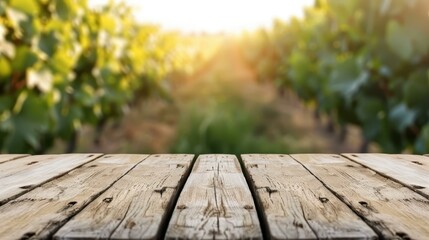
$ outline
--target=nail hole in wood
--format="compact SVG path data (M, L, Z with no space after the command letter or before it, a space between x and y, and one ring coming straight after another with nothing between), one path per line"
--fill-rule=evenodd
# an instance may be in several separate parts
M34 161L27 164L28 165L32 165L38 163L38 161Z
M294 226L299 228L303 228L303 224L299 222L294 221L293 224Z
M354 166L349 164L345 166L348 167L353 168Z
M106 197L108 198L104 198L103 201L103 202L108 203L112 202L113 198L114 197Z
M253 206L249 205L245 205L244 208L244 209L249 210L253 209Z
M33 187L33 185L24 185L26 186L22 186L19 188L24 189L29 189Z
M408 235L407 233L401 232L397 232L394 234L402 239L406 240L411 239Z
M416 161L412 161L412 163L419 165L424 165L420 162Z
M24 234L21 239L29 239L37 234L34 232L28 232Z
M103 157L105 158L111 158L113 156L109 155L107 156Z
M368 203L364 201L359 201L359 204L363 206L364 207L368 207Z
M413 188L416 189L423 189L426 187L416 185L412 185Z
M98 166L96 165L90 165L89 168L92 168Z
M325 197L319 197L319 200L323 203L325 203L329 201L329 199Z
M183 168L186 166L183 164L178 164L177 163L176 168Z
M359 157L355 154L350 155L352 156L355 157Z
M88 157L91 157L95 155L90 154L92 155L88 155Z
M179 205L175 208L182 210L187 208L186 205Z
M74 206L77 202L76 201L72 201L68 203L68 207L70 207Z
M284 157L284 155L279 155L279 157Z
M338 155L334 155L331 157L336 158L340 158Z

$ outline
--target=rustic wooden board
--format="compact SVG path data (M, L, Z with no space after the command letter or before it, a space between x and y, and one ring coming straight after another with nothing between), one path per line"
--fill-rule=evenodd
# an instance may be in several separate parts
M403 154L399 155L383 154L343 154L344 156L373 170L385 176L393 179L407 186L420 193L429 199L429 158L418 155L409 155Z
M254 154L250 155L242 155L242 159L249 174L250 182L258 199L257 203L264 212L264 217L268 225L269 233L269 238L278 239L371 239L377 236L371 228L345 204L342 202L327 189L310 173L300 164L289 156L285 155L263 155Z
M146 155L107 155L87 164L45 184L0 207L0 239L39 238L48 238L69 219L81 210L89 203L98 196L137 164L147 157Z
M65 154L63 155L39 155L22 158L0 164L0 205L1 205L10 200L54 178L62 175L100 156L100 154Z
M426 198L404 186L388 178L381 176L374 171L352 161L338 155L328 155L304 154L302 155L292 155L292 157L301 163L343 201L370 224L378 233L389 239L393 238L416 239L426 239L429 234L428 215L429 217L429 202Z
M90 204L80 213L58 231L55 235L55 239L105 239L109 238L118 239L161 239L162 231L166 231L161 226L169 223L166 217L170 215L177 197L178 191L183 185L185 181L193 159L193 155L153 155L136 167Z
M0 164L20 158L28 156L29 155L23 154L2 154L4 155L0 155Z
M166 239L258 239L262 238L260 226L252 196L242 172L240 166L236 157L232 155L200 155L197 160L180 196L177 204L170 221L166 235Z

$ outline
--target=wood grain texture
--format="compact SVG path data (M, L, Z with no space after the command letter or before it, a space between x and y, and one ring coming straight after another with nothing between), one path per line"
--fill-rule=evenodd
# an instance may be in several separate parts
M396 155L388 154L343 154L344 156L377 172L385 176L393 179L411 188L428 198L429 198L429 158L419 155L394 154Z
M285 155L265 155L253 154L251 155L242 155L242 159L249 174L251 185L253 185L258 199L257 203L263 211L269 230L269 238L274 239L372 239L377 236L371 228L345 204L342 202L327 189L320 182L300 164L289 156Z
M193 159L193 155L152 155L136 167L90 204L80 213L58 231L55 235L55 239L105 239L109 238L118 239L161 239L161 230L165 231L160 225L168 223L166 218L172 210L178 193L178 189L183 185L190 167Z
M0 205L1 205L10 200L54 178L62 175L86 163L91 161L100 156L100 154L65 154L63 155L38 155L21 158L0 164Z
M262 238L260 226L252 196L242 172L240 166L236 157L232 155L200 155L197 160L180 196L177 204L170 221L166 235L166 239L258 239Z
M20 158L28 156L29 155L23 154L2 154L4 155L0 155L0 164L10 161Z
M61 177L47 183L0 207L0 239L36 238L37 239L49 237L71 217L77 213L84 207L101 193L111 186L114 182L126 173L147 156L143 155L107 155L70 172Z
M428 215L429 217L429 202L426 198L402 185L378 174L374 171L352 161L338 155L304 154L302 155L292 155L292 157L301 163L343 201L358 214L380 234L389 239L393 238L414 239L426 239L429 234Z

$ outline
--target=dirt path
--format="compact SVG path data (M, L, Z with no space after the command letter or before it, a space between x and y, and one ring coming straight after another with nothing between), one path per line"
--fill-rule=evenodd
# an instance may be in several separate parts
M240 98L246 99L245 103L252 107L262 109L263 114L265 134L273 138L280 139L295 152L328 152L332 153L349 152L357 152L359 144L359 133L353 129L345 141L340 142L336 136L325 131L322 124L315 120L311 111L302 105L293 94L289 93L284 96L279 96L275 88L270 84L262 84L257 82L255 71L246 64L235 44L229 44L221 51L199 71L189 79L174 81L172 92L174 100L173 104L160 99L150 99L132 109L119 124L110 124L104 132L102 136L100 145L96 146L92 143L93 133L92 129L86 129L81 136L78 146L78 152L132 153L165 153L170 151L171 142L176 138L177 124L183 109L191 102L200 102L208 101L212 98L221 96L226 92L236 95ZM56 148L55 152L60 152L62 148Z

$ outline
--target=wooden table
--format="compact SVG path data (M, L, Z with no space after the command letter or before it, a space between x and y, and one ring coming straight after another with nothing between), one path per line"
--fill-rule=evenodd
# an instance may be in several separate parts
M298 239L339 238L372 239L378 238L415 239L429 239L429 157L413 155L355 154L334 155L330 154L270 155L249 154L240 156L240 161L233 155L201 155L197 158L192 155L135 155L72 154L68 155L0 155L0 239L38 238L71 239L242 239Z

